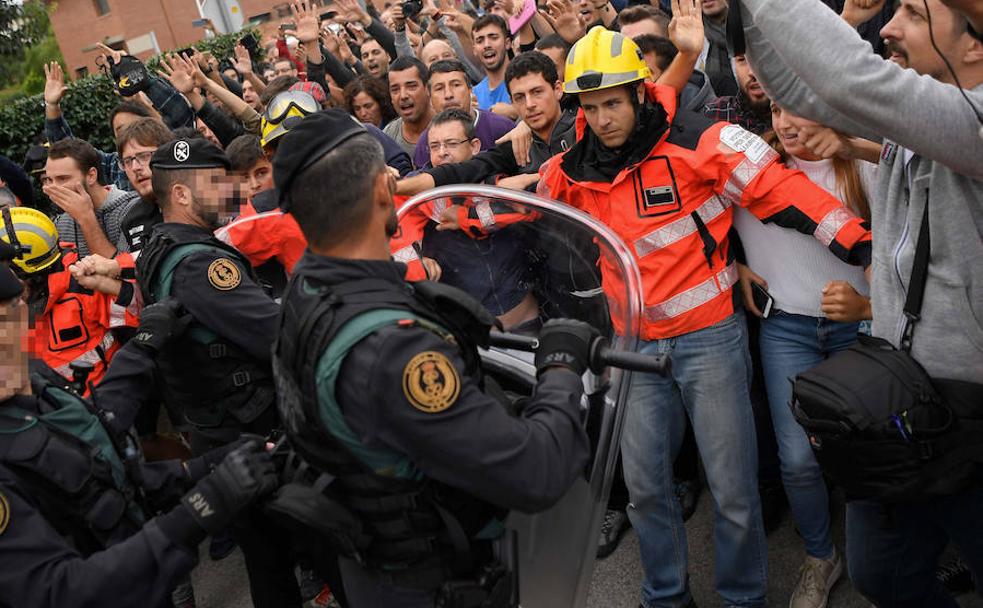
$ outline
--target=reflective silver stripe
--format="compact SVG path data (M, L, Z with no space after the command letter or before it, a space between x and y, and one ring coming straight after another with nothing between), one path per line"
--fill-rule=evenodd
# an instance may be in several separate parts
M851 211L843 207L840 207L828 213L822 220L814 232L814 236L827 247L832 243L836 235L845 225L856 217Z
M495 215L491 208L491 204L488 202L481 202L476 205L475 208L479 221L480 220L482 227L488 230L494 229L496 225L496 220Z
M114 301L110 306L110 326L111 328L123 326L125 323L127 308L121 306Z
M697 226L691 215L687 215L655 230L633 242L637 257L643 257L653 252L666 247L688 236L697 232ZM714 195L696 209L696 212L704 224L708 224L727 210L731 205L730 201Z
M769 148L758 162L754 162L751 158L746 158L733 170L724 187L724 195L731 200L734 204L739 204L746 189L749 185L768 164L779 156L774 150Z
M442 222L441 221L441 215L448 207L448 203L447 199L440 199L433 202L433 211L431 217L432 220L438 223Z
M656 305L647 307L645 311L646 319L653 322L677 317L689 312L728 291L738 281L738 274L736 264L732 263L723 270L707 280Z
M418 259L415 249L411 246L407 246L398 250L392 254L392 257L395 261L407 264L417 259Z
M66 378L70 378L73 374L70 366L74 363L85 363L96 364L103 361L102 357L99 352L100 347L104 354L112 347L115 342L113 335L108 331L99 346L77 357L69 363L55 368L58 373Z

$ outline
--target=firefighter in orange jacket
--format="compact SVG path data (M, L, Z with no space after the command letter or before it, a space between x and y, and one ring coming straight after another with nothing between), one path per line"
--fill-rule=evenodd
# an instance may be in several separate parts
M632 249L642 275L644 306L640 327L642 353L670 353L675 368L669 378L639 373L633 381L622 446L625 477L631 499L629 516L639 536L645 578L642 591L642 605L685 605L692 600L687 584L686 539L679 507L672 489L672 467L688 420L693 427L716 508L715 536L718 592L727 605L766 606L766 548L757 489L756 447L749 391L750 366L744 317L734 293L737 271L728 239L735 204L744 207L761 220L814 235L838 257L856 265L870 265L870 232L860 219L800 173L783 168L773 150L762 139L738 126L712 122L697 113L677 112L675 90L643 82L649 71L635 42L619 34L596 26L569 51L563 91L580 99L576 145L542 166L539 193L579 208L613 228ZM602 279L608 298L617 302L626 291L601 259Z
M59 243L57 229L51 220L41 212L27 207L4 209L0 238L25 253L13 261L17 272L29 287L28 301L32 323L29 339L30 352L67 380L75 379L71 364L86 363L92 366L84 391L88 392L88 384L98 384L105 374L110 361L121 345L112 330L124 327L136 328L139 324L139 303L132 283L118 280L106 280L107 292L94 291L81 286L68 268L78 260L78 255L71 244ZM127 253L116 259L123 271L133 272L133 260Z

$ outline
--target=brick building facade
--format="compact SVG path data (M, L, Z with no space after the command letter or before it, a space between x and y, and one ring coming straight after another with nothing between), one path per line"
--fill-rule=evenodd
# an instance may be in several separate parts
M114 48L124 49L142 59L152 56L156 52L183 48L205 37L205 29L191 25L201 17L196 0L56 0L51 16L51 22L69 73L72 77L97 71L95 60L98 54L92 47L100 41ZM238 11L246 18L272 11L274 20L278 20L275 6L283 4L282 0L238 0Z

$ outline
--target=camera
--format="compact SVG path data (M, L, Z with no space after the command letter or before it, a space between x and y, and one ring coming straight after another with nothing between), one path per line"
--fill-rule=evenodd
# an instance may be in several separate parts
M422 0L405 0L401 5L404 18L409 19L413 18L423 10Z

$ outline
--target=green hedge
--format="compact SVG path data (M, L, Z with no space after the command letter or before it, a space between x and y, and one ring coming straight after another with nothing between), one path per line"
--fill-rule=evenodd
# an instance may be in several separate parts
M99 149L114 150L113 136L107 115L120 100L106 75L98 74L88 76L70 83L61 105L75 136L87 140ZM44 117L43 94L38 94L6 103L0 109L0 153L20 163L34 139L43 131ZM200 50L211 52L215 58L221 61L232 57L235 44L247 30L202 40L192 45ZM159 57L153 57L146 62L149 69L155 69L159 64ZM259 37L258 31L252 30L254 36ZM43 90L43 72L40 76Z

